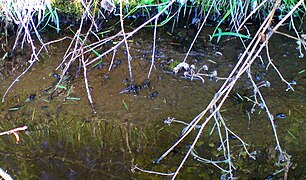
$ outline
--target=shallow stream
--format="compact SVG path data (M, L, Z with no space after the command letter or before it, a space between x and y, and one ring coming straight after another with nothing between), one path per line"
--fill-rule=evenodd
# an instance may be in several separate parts
M206 78L204 83L199 79L189 80L181 74L172 73L171 68L176 63L182 61L195 33L188 29L177 29L177 33L172 33L165 28L158 32L155 67L150 78L149 88L144 88L138 93L118 93L126 88L129 78L126 54L123 47L118 49L113 66L109 72L112 55L108 55L101 64L88 70L88 78L92 91L91 91L97 113L93 113L88 101L82 73L77 78L74 68L71 69L70 78L63 89L50 100L50 92L44 92L56 79L52 76L61 73L54 70L61 61L69 42L67 40L50 46L49 50L35 66L13 86L4 103L0 104L1 132L24 125L29 126L27 130L19 133L21 140L17 145L14 135L0 136L0 167L17 179L160 179L160 176L137 171L132 173L131 168L137 164L140 168L165 172L174 171L188 149L186 147L192 142L193 136L186 140L170 155L159 164L152 163L170 147L180 135L184 125L174 123L169 126L163 120L170 117L183 121L189 122L206 107L224 81ZM283 113L287 118L276 118L277 130L282 148L292 156L289 176L293 179L305 179L306 169L306 129L303 125L305 119L306 81L306 59L299 59L295 41L276 34L270 43L270 54L279 70L287 81L296 82L295 91L286 91L287 85L282 82L273 68L263 68L259 59L253 64L252 73L256 78L256 82L267 81L271 82L271 88L260 88L271 112L275 117ZM252 103L239 100L238 94L248 97L252 95L251 85L245 76L240 79L231 95L222 108L222 113L231 129L249 145L249 151L258 153L256 162L245 155L240 143L233 137L232 142L233 165L238 169L233 174L240 179L265 179L282 168L276 166L277 155L274 149L275 141L267 115L259 109L249 114ZM208 72L217 71L219 77L226 77L237 61L238 54L243 52L242 46L236 38L222 39L220 44L209 43L209 35L214 29L207 27L200 35L187 61L197 67L208 66ZM144 29L129 41L135 85L140 85L146 81L151 62L152 46L152 32ZM19 51L9 59L2 60L2 76L0 90L1 97L10 84L26 66L25 62L30 56L30 50ZM189 158L178 179L220 179L222 172L211 164L203 164ZM207 159L222 159L217 149L221 145L216 130L211 136L209 134L215 123L211 122L207 125L196 151ZM55 35L46 33L42 35L46 40ZM273 176L277 179L283 177L283 172ZM263 53L263 61L267 66L267 59Z

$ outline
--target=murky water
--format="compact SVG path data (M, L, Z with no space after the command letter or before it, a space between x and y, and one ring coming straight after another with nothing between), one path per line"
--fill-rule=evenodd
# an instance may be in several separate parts
M25 132L20 132L21 141L17 145L13 135L0 137L0 167L6 170L16 179L127 179L158 179L162 177L137 171L132 174L131 167L136 164L141 168L166 172L174 171L187 150L185 146L191 143L192 136L181 145L160 164L152 164L179 136L183 126L179 124L165 125L162 120L170 116L188 122L204 109L223 82L205 79L205 84L198 80L191 81L169 72L174 61L182 61L191 41L190 30L179 30L177 34L166 33L164 28L158 35L156 61L149 88L143 88L137 95L128 93L119 94L127 85L125 81L129 76L124 48L118 50L115 59L116 65L108 72L112 54L104 59L101 66L89 70L88 77L97 114L93 114L88 102L82 75L75 77L75 70L71 70L72 79L65 85L66 90L59 92L50 100L50 92L43 92L56 80L52 75L55 68L60 62L65 49L68 45L67 41L51 46L50 51L15 85L6 98L6 102L1 104L1 132L26 124L30 128ZM294 85L295 91L286 91L286 86L271 67L267 70L260 67L260 61L255 62L251 72L258 77L257 82L268 80L271 84L271 88L261 90L271 111L274 115L285 112L287 119L276 119L278 133L282 147L292 156L289 177L305 178L306 157L304 153L306 146L305 128L303 124L305 117L305 75L306 59L298 59L295 41L275 35L270 44L271 56L284 77L289 81L295 80L298 85ZM229 98L222 110L230 128L251 145L249 151L257 151L259 158L255 161L239 154L242 150L238 142L233 141L233 162L237 169L235 175L242 179L258 178L263 179L280 169L274 163L276 159L274 152L275 143L269 122L264 112L256 111L249 120L246 112L250 107L249 103L239 102L233 98ZM208 35L213 29L207 28L200 36L187 62L199 66L207 65L210 72L217 70L219 77L226 77L236 63L238 54L243 51L238 41L233 40L215 45L208 41ZM133 58L132 63L135 84L141 85L147 78L152 52L151 32L146 30L133 37L130 43L130 52ZM218 179L221 175L220 170L209 164L200 164L190 158L178 178L187 179L199 177L206 179ZM217 148L220 143L216 133L211 136L207 135L213 126L212 122L203 136L203 145L199 145L197 151L208 159L219 159ZM0 88L1 96L19 71L13 71L14 67L10 67L10 71L4 74ZM247 90L250 85L243 77L236 86L235 92L248 96L252 95L251 89ZM16 55L11 59L27 58L28 54L23 52ZM149 98L152 93L157 91L158 95L153 100ZM26 102L30 95L35 95L34 101ZM12 111L11 107L18 107L17 111ZM222 52L222 56L215 52Z

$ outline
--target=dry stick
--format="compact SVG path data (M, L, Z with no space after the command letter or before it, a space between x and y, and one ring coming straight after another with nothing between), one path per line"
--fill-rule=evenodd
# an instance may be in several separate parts
M19 131L23 131L27 129L29 127L25 126L23 126L21 127L15 128L8 131L2 132L1 131L0 136L5 135L9 135L13 133L15 133Z
M242 27L251 16L257 12L255 11L259 11L257 10L261 8L261 6L262 6L269 0L266 0L262 2L253 10L252 9L252 13L251 11L250 13L244 20L240 25L238 28L237 32L239 32Z
M128 151L128 153L132 154L130 153L132 153L129 143L128 133L127 129L125 129L126 131L126 135L125 133L126 137L127 138L125 138Z
M73 52L69 52L73 44L73 43L77 36L77 35L76 33L72 39L72 41L69 45L63 57L63 59L61 63L54 69L57 70L62 67L62 66L65 62L66 60L70 55L71 54L75 53Z
M246 73L248 77L251 82L253 89L254 97L254 101L253 101L248 98L245 98L249 100L247 101L252 101L254 103L252 108L256 107L255 106L260 104L257 99L257 90L259 90L258 85L255 83L251 74L251 67L248 67L250 68L246 70Z
M190 153L192 148L194 148L195 145L200 136L201 132L203 131L204 127L215 113L219 110L222 104L223 104L234 85L238 79L239 78L234 78L230 83L229 80L236 71L243 59L246 54L248 49L252 46L253 42L255 42L254 38L242 56L238 63L235 67L226 81L216 94L216 96L210 103L205 110L198 115L190 124L190 128L173 144L158 160L159 161L165 157L168 153L184 139L199 122L201 120L208 110L212 108L212 105L216 103L222 96L223 94L223 97L221 101L217 107L211 114L203 123L200 130L195 139L189 150L182 161L177 170L173 178L175 178L179 171L182 167L183 165ZM256 58L258 56L254 56L253 57L249 63L249 59L252 57L251 54L253 54L257 45L259 44L260 40L260 38L258 38L251 52L239 71L237 76L240 77L242 73L246 70L245 67L249 67ZM267 25L266 26L263 31L264 32L269 26L272 19L273 18L267 18L265 21ZM272 11L268 17L272 17L275 11L276 10ZM260 31L258 31L255 37L257 37ZM261 25L260 30L264 27L262 26ZM257 55L260 54L258 50ZM226 90L226 92L222 91ZM226 84L229 83L228 85ZM278 143L278 138L277 141Z
M65 55L69 53L68 52L74 43L74 51L73 49L71 57L70 59L66 65L63 70L60 78L58 82L54 88L54 92L56 90L64 78L65 74L68 70L71 64L76 60L75 56L77 56L77 53L83 55L82 54L84 53L78 53L79 52L78 48L80 43L80 36L83 25L84 20L86 16L86 12L84 12L82 16L79 29L77 30L75 35L66 52ZM61 64L55 69L58 69L64 62L64 60L63 60ZM64 57L64 59L65 59L69 57ZM82 48L83 44L83 42L81 46Z
M304 3L304 0L300 0L290 11L290 13L289 11L285 17L283 17L283 19L273 28L273 32L277 30L288 18L288 17L292 15L295 10Z
M82 59L81 59L83 67L83 72L85 85L87 93L87 96L90 103L91 109L92 107L93 113L97 114L96 113L95 106L94 107L93 101L91 96L89 87L88 83L87 74L87 70L86 65L84 61L84 56L82 56Z
M120 32L113 36L109 37L106 38L97 42L91 44L84 47L84 49L88 47L91 47L91 48L87 50L84 51L84 54L91 52L95 49L98 48L98 47L103 45L119 36L121 34L121 30ZM57 67L56 70L58 70L65 62L68 57L75 52L68 51L70 50L73 43L70 43L70 44L66 51L62 61ZM81 54L77 54L79 55L74 56L74 60L78 58L80 58ZM77 38L75 37L78 35L74 34L76 35L72 38L72 40ZM84 62L87 63L87 60ZM90 46L94 46L92 47Z
M193 150L191 154L194 158L196 160L202 163L204 163L208 164L208 163L212 164L219 169L224 173L229 173L229 171L224 169L218 165L218 164L226 162L226 160L220 161L217 160L217 161L210 160L203 158L198 155L197 155L195 150Z
M90 2L88 6L85 6L86 10L83 14L80 26L74 37L74 38L70 44L68 50L67 48L66 55L68 51L72 46L72 43L75 42L75 45L74 50L71 56L72 56L68 63L64 69L60 79L55 88L56 89L60 84L64 76L71 64L75 61L76 57L75 56L79 57L79 54L81 57L81 61L83 66L84 80L87 93L87 96L91 107L93 111L93 113L96 113L95 107L93 102L89 87L88 83L87 74L87 70L86 63L84 57L83 45L84 43L80 41L80 36L83 25L83 21L85 18L87 13L89 17L92 21L94 20L90 18L90 14L91 15L88 10L88 9L90 5ZM94 25L96 24L92 23L87 32L83 40L84 42L86 41L93 26ZM79 51L77 49L80 44L80 46ZM62 64L64 61L63 59ZM79 53L77 54L78 51Z
M36 52L35 53L36 48L31 37L30 32L28 28L28 23L27 26L23 20L25 20L26 22L27 18L31 18L31 16L26 18L24 18L20 17L20 14L18 13L16 13L18 17L19 21L20 23L21 21L22 26L24 29L25 33L24 38L27 38L28 43L31 45L32 50L32 54L35 58L37 61L38 59ZM15 44L17 47L17 38L14 45L15 48ZM24 39L22 42L22 47L24 43ZM22 31L22 30L23 29L19 30ZM33 28L35 28L34 26Z
M277 134L276 132L273 115L270 112L264 101L263 97L262 97L260 92L259 91L259 95L261 99L264 104L265 109L270 121L275 138L277 146L277 150L280 152L280 156L283 157L284 157L283 152L281 149ZM284 19L277 24L273 30L277 30L278 27L288 18L290 13L292 14L295 10L303 1L303 0L300 1L300 2L296 4L296 5L284 18ZM271 36L268 36L261 46L260 47L255 55L252 59L252 60L256 60L255 59L261 51L266 45ZM238 72L238 76L240 74L241 76L241 72L243 72L250 66L246 66L243 70L243 71ZM275 6L272 11L273 15L276 9L276 6ZM268 28L268 26L266 26L263 32L265 32ZM271 22L273 16L270 16L269 21ZM277 0L276 5L279 4L281 2Z
M147 170L142 169L137 166L137 164L130 170L133 172L136 170L138 170L142 172L153 174L161 175L166 176L171 176L175 174L173 173L164 173L158 172Z
M130 55L129 48L126 35L125 33L124 26L123 16L122 7L122 1L124 0L120 0L120 16L121 30L123 34L123 39L125 43L128 61L128 66L130 78L130 83L133 84L133 79L132 68L131 64L132 56Z
M79 45L78 41L76 40L78 39L73 39L71 44L73 44L73 42L75 43L74 46L74 50L71 56L72 56L71 58L65 66L63 70L62 69L62 73L58 82L54 88L54 92L56 90L61 83L64 78L66 73L68 70L70 66L75 60L74 56L78 53L79 53L80 50L77 50ZM81 30L81 28L77 30L76 35L74 38L75 38L79 37Z
M23 127L20 127L7 131L0 133L0 136L4 135L8 135L12 134L14 135L16 139L16 143L18 144L20 140L20 138L18 134L19 131L23 131L27 129L29 127L25 126L21 126Z
M94 32L92 30L93 25L92 23L87 31L86 35L85 36L82 41L83 43L81 44L85 45L89 35ZM81 55L84 56L82 55L87 53L84 53L84 46L82 46L82 51ZM85 65L88 61L88 60L87 58L84 62L85 62ZM85 48L87 47L86 45Z
M275 125L273 120L274 120L273 116L272 115L269 111L268 107L267 107L263 98L259 90L259 95L261 99L264 104L264 106L266 109L266 111L270 120L275 138L277 146L276 148L280 153L280 157L283 158L284 158L284 153L281 149L280 145L276 131ZM300 0L282 20L273 28L272 32L276 31L293 13L304 1L305 0ZM255 59L255 58L263 48L264 48L271 36L270 35L260 47L256 55L253 59ZM274 9L274 13L275 12L275 8L274 7L273 11ZM272 20L272 17L269 18ZM277 4L279 2L278 0Z
M266 114L267 113L272 127L276 142L277 145L276 148L280 153L280 157L282 161L284 158L284 153L281 148L278 138L276 131L273 115L270 112L260 91L254 81L251 81L255 89L255 90L259 96L261 100L264 105L263 105L266 110Z
M302 39L299 34L295 26L294 20L292 15L289 17L291 18L292 26L294 30L294 31L296 34L298 38L297 37L298 41L302 41ZM304 41L305 42L301 44L303 44L305 49L306 49L306 42Z
M293 91L295 91L294 89L289 82L285 80L280 72L276 66L274 65L273 60L274 59L271 59L269 51L269 46L267 41L266 45L266 49L267 57L269 62L266 69L267 71L270 64L271 64L274 69L277 73L281 80L287 84L287 87Z
M302 48L301 48L303 44L303 46L306 51L306 42L303 40L302 39L297 31L296 27L295 26L294 20L292 15L289 17L291 18L292 26L299 40L298 39L297 44L299 44L299 49L298 47L299 53L300 53L299 58L303 58L304 56L304 54L302 52Z
M37 59L33 59L33 57L31 57L31 59L29 61L30 65L16 78L15 79L10 85L7 89L2 98L2 102L5 102L5 98L10 89L11 89L16 82L18 82L21 77L25 74L26 74L29 69L31 69L31 68L36 61L37 63ZM43 44L43 45L38 52L37 55L39 55L44 48L46 46L54 43L59 42L67 38L68 37L65 37L60 39L52 41L51 41L47 43Z
M230 84L232 80L236 80L239 79L235 77L233 78L234 73L236 72L249 50L252 46L253 42L254 44L256 40L254 37L251 42L244 52L240 59L230 74L221 87L216 94L216 97L214 97L207 107L207 108L194 118L186 128L187 129L188 129L185 133L181 135L177 141L156 161L158 162L163 159L166 155L170 153L173 149L175 147L191 132L198 123L201 118L205 115L208 110L212 108L215 103L223 96L220 96L224 93L223 91L227 89L228 84ZM257 32L255 36L256 37L258 36L261 31L263 27L262 25ZM268 18L262 23L265 24L268 22ZM241 66L245 66L247 63L247 61L245 61L245 63ZM255 43L257 44L260 42L257 40L259 42Z
M223 151L223 156L226 157L226 152L227 152L224 145L222 134L221 129L219 125L218 120L219 118L221 122L221 119L222 117L220 112L218 112L213 116L217 127L217 130L221 144ZM219 117L217 120L217 116L219 116ZM214 106L215 108L215 105Z
M156 19L158 17L163 14L165 10L169 8L175 1L176 0L171 0L163 9L150 19L131 32L126 36L126 39L130 38L133 35L141 29L152 21ZM124 39L123 39L110 49L105 52L92 60L85 65L87 66L93 63L102 57L115 49L117 49L123 42L124 44Z
M224 149L224 151L228 153L227 159L229 166L229 172L233 171L231 169L232 165L234 167L233 164L232 164L230 158L231 160L230 152L229 143L228 132L229 132L234 135L235 135L237 139L241 142L245 151L249 156L250 157L254 159L255 161L255 157L252 156L249 152L246 147L247 145L243 140L229 129L226 124L220 112L218 110L217 114L219 118L220 121L224 127L226 134L227 149L226 151L224 145L224 144L222 140L222 135L220 135L221 133L219 129L219 125L218 128L218 130L221 142L222 142L222 144L221 144L223 148L221 149ZM226 157L225 153L224 156L225 157Z
M76 55L78 44L79 43L75 43L74 51L70 52L72 46L76 39L79 39L83 25L84 20L86 17L87 11L85 11L82 15L79 29L77 31L72 39L72 41L69 45L64 55L62 62L57 66L56 70L58 70L65 62L67 58L71 55L73 57L71 57L69 62L69 66L64 69L60 80L59 83L61 82L64 74L68 69L71 63L75 61L75 59L79 58L82 55L80 54ZM57 87L59 85L58 83ZM88 52L83 52L86 53ZM92 25L91 26L92 28Z
M218 112L228 96L235 84L238 79L239 78L236 78L232 80L232 81L226 88L226 92L223 93L222 94L223 97L220 102L216 108L207 118L202 124L200 129L197 134L197 135L193 141L193 142L188 151L184 157L176 171L174 176L172 178L173 180L177 176L184 163L185 163L191 152L201 135L206 125L214 115ZM194 124L198 124L200 120L201 120L208 110L212 108L213 107L209 106L201 113L201 115ZM216 102L212 104L214 105L218 101L214 100L210 101L212 102ZM246 65L249 66L253 63L251 62ZM231 171L230 173L231 177L232 177ZM258 39L258 43L260 40L261 39ZM249 58L246 60L247 62ZM220 98L216 98L214 99L218 99ZM187 133L185 133L186 135L187 137ZM254 60L256 59L254 58L253 58ZM218 96L221 97L221 95ZM251 56L247 56L249 57ZM223 94L225 93L225 95ZM213 103L209 103L211 104ZM229 160L230 162L230 159Z
M32 18L30 18L30 23L31 23L37 38L42 45L43 43L43 41L35 26L35 24ZM45 49L46 51L48 50L46 49Z
M0 169L0 176L5 180L13 180L11 176L5 171L1 168Z
M252 46L254 46L253 50L251 50L251 54L255 52L256 47L259 43L258 39L254 38L252 40L242 55L234 68L231 72L230 74L223 85L222 86L217 93L218 94L220 94L231 80L233 79L231 78L237 79L235 78L239 77L237 74L234 78L234 72L235 74L236 72L246 55L250 56L250 55L249 51ZM262 26L260 26L254 37L258 37L260 33L261 32L265 32L265 30L263 30L265 24L270 24L268 23L272 21L268 18L266 18ZM244 64L240 66L243 67L245 67L248 62L246 61L244 61ZM267 16L270 17L271 15L271 14ZM254 44L256 45L253 45Z
M10 85L7 89L2 98L2 102L5 102L5 98L10 89L11 89L16 82L18 82L21 77L25 74L26 74L26 73L33 65L36 61L34 61L30 62L30 65L16 78Z
M155 19L155 24L153 38L153 42L152 57L151 64L147 78L148 79L150 79L150 76L154 65L155 55L156 39L157 23L158 18Z
M304 40L299 37L298 38L285 33L275 30L274 33L282 35L295 40L298 41L302 41L303 42L302 45L303 43L305 50L306 48L306 44L305 40Z
M109 72L111 70L114 60L116 53L116 51L118 50L114 49L112 57L111 63L108 70Z
M229 169L230 179L234 179L233 176L232 171L232 167L234 167L231 161L230 147L230 143L228 135L228 131L227 130L225 131L226 137L225 135L227 142L226 140L227 155L228 165ZM233 169L236 170L236 168Z
M83 0L80 0L81 3L85 9L85 12L83 13L86 13L88 18L90 19L92 23L91 24L91 25L95 25L94 26L97 32L98 29L98 26L96 24L93 16L90 12L90 5L92 4L92 0L91 0L88 2L86 3L88 4L87 7Z
M215 3L215 0L214 0L212 5L210 7L207 13L207 14L204 19L198 31L191 44L189 48L183 61L184 62L186 62L187 58L188 57L191 50L197 38L205 24L208 17L212 8L214 3Z
M231 83L226 87L226 92L223 92L221 95L216 94L217 97L215 97L203 112L198 115L196 121L192 126L193 127L189 129L177 142L179 142L190 133L192 128L197 124L198 124L203 117L209 109L213 108L222 95L223 97L218 105L214 110L206 119L201 125L201 127L196 136L191 146L190 146L188 151L184 157L176 171L174 176L172 178L173 180L177 176L180 170L192 151L192 150L200 137L204 129L204 128L213 116L218 112L228 96L235 84L238 79L238 78L234 79L233 79Z
M21 28L20 26L16 36L16 39L13 46L12 50L15 50L16 46L17 48L19 38L21 38L22 30L24 28L22 25ZM14 15L11 14L11 12L8 12L6 16L6 19L9 19L10 16L11 20L12 18L14 22L19 22L19 20L14 18Z
M288 178L288 173L291 165L290 158L289 156L285 156L285 158L286 164L284 169L285 171L284 176L284 180L287 180Z

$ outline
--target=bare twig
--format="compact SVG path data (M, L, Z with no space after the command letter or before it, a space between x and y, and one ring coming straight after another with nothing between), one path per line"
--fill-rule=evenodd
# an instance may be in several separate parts
M132 172L136 172L134 171L136 170L147 173L160 175L167 176L172 176L175 174L173 173L163 173L154 171L146 170L142 169L137 166L137 163L131 170Z
M28 61L29 63L28 67L16 78L15 79L10 85L5 92L2 98L2 102L5 102L5 97L6 99L7 94L14 85L14 84L18 82L22 76L26 74L31 68L38 60L39 59L37 59L32 55L30 60ZM47 43L43 44L43 45L37 53L38 57L39 56L42 50L46 48L45 47L51 44L56 43L62 41L68 37L65 37L60 39L52 41L51 41Z
M94 104L92 98L90 91L90 90L87 77L87 70L84 58L84 55L82 55L81 62L82 62L83 70L84 79L87 95L88 99L91 107L93 111L93 113L97 114L96 113L98 112L96 112Z
M0 136L4 135L8 135L13 134L14 135L16 139L16 142L17 144L20 140L19 135L17 134L19 131L23 131L27 129L28 127L27 126L23 126L21 127L15 128L11 130L3 132L0 133Z
M13 180L11 176L5 171L1 168L0 169L0 176L5 180Z
M153 37L153 41L152 56L151 64L147 78L148 79L150 79L150 76L154 65L155 55L156 39L157 23L158 18L156 18L155 21L154 32Z
M255 37L246 49L235 67L225 82L219 90L206 108L200 114L195 117L187 127L187 129L171 147L156 161L157 163L161 161L175 147L182 141L201 120L208 111L214 107L213 111L211 113L204 121L201 125L200 129L188 151L182 160L176 171L174 176L172 178L174 179L177 175L194 147L200 136L204 128L211 118L217 113L224 102L228 96L231 90L238 79L251 65L255 60L270 38L271 34L266 38L264 42L260 45L258 49L257 48L261 40L260 33L265 33L270 26L273 16L280 2L280 1L275 2L273 10L270 13L267 18L257 32ZM273 126L273 130L277 146L276 145L276 149L280 152L280 157L284 153L280 147L276 131L274 127L273 117L267 107L266 111L270 120L271 125ZM242 61L248 53L248 55L243 64ZM229 151L229 144L227 141L227 151ZM260 94L261 101L264 103L264 101ZM297 5L292 9L296 9L299 5ZM233 178L232 173L229 177ZM278 23L276 27L281 26ZM226 137L228 140L228 136L226 133ZM219 101L218 105L215 104ZM230 157L230 154L227 155ZM232 75L236 74L236 76Z
M175 1L176 0L171 0L167 3L169 4L165 4L165 7L154 16L145 22L141 25L139 26L131 32L127 34L126 39L130 38L132 36L136 33L141 29L154 20L165 12ZM120 41L114 46L110 49L106 51L97 57L93 59L86 64L87 66L93 63L101 58L115 49L117 49L123 42L124 44L124 39Z
M188 57L191 50L196 40L205 24L207 19L210 14L210 12L214 6L214 3L217 1L213 1L213 3L210 7L207 13L207 14L204 19L199 29L192 42L187 52L183 61L184 62L186 62L187 58Z
M128 63L128 67L130 78L130 83L133 84L133 81L132 66L131 64L132 56L130 55L129 48L126 35L125 32L124 25L122 7L122 1L124 0L120 0L120 16L121 30L123 34L123 38L126 48Z

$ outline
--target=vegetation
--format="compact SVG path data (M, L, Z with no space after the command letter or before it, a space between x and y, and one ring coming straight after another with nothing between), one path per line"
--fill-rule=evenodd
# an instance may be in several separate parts
M302 29L305 18L306 6L304 0L283 0L271 1L265 0L259 1L201 0L191 1L181 0L177 1L171 0L162 0L158 1L150 0L115 1L111 0L75 1L66 1L62 0L52 1L34 0L30 1L22 0L0 1L1 31L1 47L4 52L2 59L6 58L8 53L13 53L18 46L22 47L27 46L31 47L32 55L27 68L12 83L3 95L2 100L4 102L7 94L15 83L31 69L33 65L39 61L42 53L51 44L65 40L69 40L70 44L57 68L61 69L65 65L55 87L57 90L65 79L66 72L73 63L78 63L82 69L88 100L93 112L96 113L94 102L87 77L87 69L100 63L106 55L113 53L112 63L119 47L125 47L129 73L130 84L134 86L134 79L131 62L132 58L129 51L129 38L145 28L153 28L153 34L151 67L147 74L149 80L155 63L156 33L160 26L172 23L172 27L178 26L180 19L192 19L189 24L196 27L197 32L184 59L174 62L170 65L175 73L181 73L191 78L200 78L203 82L206 77L220 79L216 72L204 73L206 68L196 69L186 61L200 32L208 22L213 22L215 30L211 35L211 41L219 42L222 38L233 37L240 39L245 50L232 70L225 79L224 83L207 106L187 124L180 136L166 152L154 162L159 163L187 137L192 136L193 140L183 158L175 171L170 173L155 172L143 169L137 166L133 167L133 171L140 171L154 173L159 175L170 176L173 180L177 177L188 157L192 156L200 162L210 163L220 169L223 173L222 178L234 179L235 166L232 162L230 136L236 136L243 147L246 156L255 159L255 155L248 151L248 144L244 142L242 137L237 136L228 126L220 110L223 104L229 96L239 78L245 73L253 87L253 109L259 108L266 112L273 131L275 142L275 148L278 152L278 162L286 179L290 166L290 156L281 147L275 126L274 118L266 104L260 88L269 86L269 82L259 85L254 82L250 69L254 61L260 56L260 52L265 51L270 64L276 71L284 83L288 86L288 90L294 90L291 83L284 79L271 59L269 53L269 40L276 33L295 39L299 45L300 58L304 57L306 46L306 40L305 29ZM195 148L207 125L211 121L215 122L214 130L218 133L224 160L218 162L205 159L197 155ZM44 43L40 33L48 27L60 33L65 28L70 28L75 37L63 37ZM113 26L120 27L118 32L105 36L109 29L105 29L103 23L112 19L116 20ZM130 31L126 22L131 19L137 19L142 23ZM12 29L16 31L16 37L14 45L10 48L7 40ZM279 27L285 25L295 33L295 37L278 31ZM259 25L256 33L249 33L248 21ZM114 40L119 41L109 49L98 50L105 44ZM88 38L90 34L98 38L94 42ZM227 164L227 168L220 168L220 163ZM171 124L176 119L168 119L167 123ZM196 136L191 133L194 129L198 130ZM125 108L129 109L126 103L122 101ZM226 25L227 29L222 29L222 25Z

